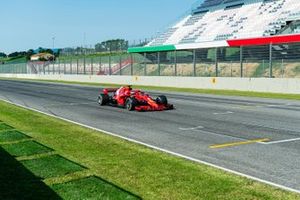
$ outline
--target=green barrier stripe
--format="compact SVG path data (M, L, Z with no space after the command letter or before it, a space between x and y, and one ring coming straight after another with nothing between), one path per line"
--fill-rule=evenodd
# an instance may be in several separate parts
M172 51L176 50L176 47L173 45L165 45L161 46L156 46L140 47L136 47L130 48L128 49L128 53L135 53L152 52L168 51Z

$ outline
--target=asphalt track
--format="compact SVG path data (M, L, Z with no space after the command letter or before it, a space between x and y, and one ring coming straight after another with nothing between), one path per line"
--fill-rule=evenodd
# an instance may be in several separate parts
M254 98L172 93L167 94L169 101L175 105L176 110L160 112L130 112L123 109L111 107L100 107L96 102L96 98L100 91L97 87L26 81L0 80L0 98L18 104L93 127L107 131L160 148L217 165L232 170L296 190L300 192L300 101L277 100ZM152 96L158 96L158 92L149 92Z

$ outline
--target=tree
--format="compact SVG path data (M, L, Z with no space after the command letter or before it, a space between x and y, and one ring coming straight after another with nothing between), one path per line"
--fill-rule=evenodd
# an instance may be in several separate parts
M39 49L39 53L48 53L54 55L54 54L53 50L49 49Z
M34 51L35 50L31 49L27 51L26 58L28 60L30 60L31 56L34 55Z
M7 55L5 53L1 52L0 53L0 57L7 57Z
M14 52L8 55L9 58L13 58L18 57L26 56L27 52L23 51L21 52Z
M54 51L53 50L53 54L55 58L53 59L55 59L60 56L61 50L62 49L58 49Z
M112 39L114 40L109 40L101 42L96 44L95 47L96 52L101 52L108 51L112 52L113 51L120 51L127 50L128 46L128 41L127 41L123 39Z

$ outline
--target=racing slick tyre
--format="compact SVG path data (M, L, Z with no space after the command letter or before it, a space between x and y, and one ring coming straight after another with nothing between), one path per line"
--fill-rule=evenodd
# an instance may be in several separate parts
M103 106L109 103L109 96L104 94L100 94L98 98L98 101L99 105Z
M132 111L136 109L135 108L138 104L137 100L134 98L128 98L125 103L125 106L128 111Z
M167 105L168 103L167 97L163 95L159 96L158 96L156 100L157 103L160 104Z

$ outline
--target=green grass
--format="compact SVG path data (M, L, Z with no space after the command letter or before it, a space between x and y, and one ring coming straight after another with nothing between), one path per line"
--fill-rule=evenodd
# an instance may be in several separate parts
M300 73L300 66L298 66L292 71L295 71L293 72L297 74Z
M48 178L66 175L67 174L83 170L84 169L83 167L64 158L60 156L56 155L51 155L53 156L44 157L36 159L22 161L22 163L26 168L32 172L37 176L43 178Z
M93 58L98 59L99 57L103 57L103 59L104 59L108 58L106 59L108 60L109 55L113 57L116 56L120 56L127 55L127 52L104 52L100 53L91 54L83 55L72 55L60 56L57 58L62 60L66 59L68 60L71 59L83 59L85 57L87 59Z
M4 64L11 64L26 63L27 61L26 56L17 56L19 57L7 58L2 60L6 63Z
M3 62L5 62L10 59L5 57L0 57L0 64Z
M12 199L10 200L17 199L26 199L30 200L45 199L49 199L53 200L60 199L58 195L49 187L39 179L36 177L29 171L19 162L0 147L0 200Z
M5 131L11 130L14 128L4 123L0 123L0 132Z
M18 157L25 156L29 156L37 154L47 153L52 151L52 149L50 149L44 146L33 141L26 141L22 142L16 143L2 145L2 148L11 155L14 156Z
M268 70L269 66L267 62L267 64L260 63L258 67L256 69L252 75L252 77L264 77L265 75L265 71Z
M67 158L88 168L92 174L140 197L144 199L203 199L207 200L214 199L230 200L251 199L268 199L272 200L281 199L300 199L299 195L285 191L244 178L216 169L200 164L195 163L132 143L92 130L21 108L0 101L0 119L21 131L26 133L37 141L53 149L59 154ZM37 175L42 177L57 176L62 174L58 167L49 166L53 163L61 163L57 161L40 160L23 161L25 166ZM66 199L70 199L72 194L67 194ZM78 199L84 199L84 196L79 196ZM65 166L63 163L58 166ZM70 171L68 167L66 173Z
M22 133L18 131L13 130L11 131L6 131L0 132L0 143L3 142L9 142L16 141L29 138L29 137Z
M96 199L117 200L130 200L141 199L137 197L110 183L107 183L106 181L96 177L87 177L89 178L85 178L65 183L61 184L56 184L51 187L63 198L66 199L79 199L79 197L84 197L84 199L93 199L98 198ZM96 196L94 195L97 194Z

